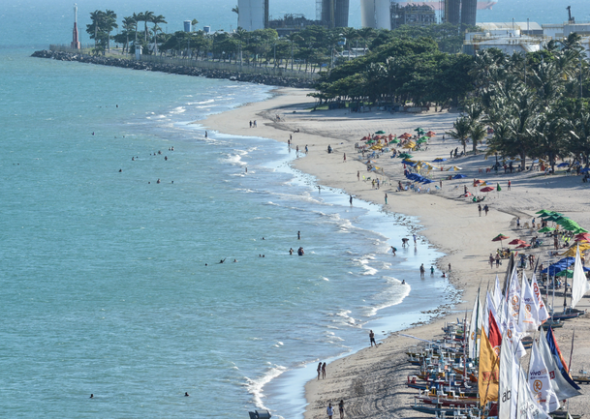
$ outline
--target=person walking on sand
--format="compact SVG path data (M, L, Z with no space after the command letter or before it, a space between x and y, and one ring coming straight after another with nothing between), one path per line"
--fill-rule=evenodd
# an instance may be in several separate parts
M322 366L322 378L325 379L326 379L326 363L324 362Z
M482 208L481 204L478 204L478 209L479 217L481 217L482 209Z
M331 403L330 402L327 408L327 414L329 419L332 419L334 413L333 410Z
M317 368L318 379L319 381L321 377L322 363L322 362L320 361Z
M252 124L253 126L251 119L249 122L250 128L252 128Z
M488 205L485 205L484 208L483 207L486 216L488 215L489 209Z
M342 399L340 400L338 407L339 407L340 419L343 419L344 417L344 403Z
M346 163L346 153L344 153L343 156L343 162Z
M360 171L357 171L357 181L360 181Z
M387 206L388 202L388 196L386 192L385 194L385 198L384 196L385 200L385 203Z
M490 268L493 269L494 263L494 257L492 253L491 252L489 258Z
M377 348L377 344L376 344L374 332L371 329L369 334L371 347L373 347L373 343Z

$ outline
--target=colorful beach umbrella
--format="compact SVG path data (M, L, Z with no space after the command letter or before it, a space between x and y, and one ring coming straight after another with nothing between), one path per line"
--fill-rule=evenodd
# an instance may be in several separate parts
M386 133L382 130L378 130L380 131L376 131L375 134L377 134L382 135Z
M526 244L527 242L520 239L515 239L508 243L510 245L515 245Z
M446 161L446 158L442 158L438 157L434 159L433 162L442 162Z
M555 274L555 276L560 277L574 278L573 277L573 270L565 269Z
M429 131L425 134L429 137L432 137L436 135L437 134L433 131Z
M502 247L502 241L505 240L509 238L508 236L504 236L503 234L500 234L491 240L494 241L500 241Z
M479 190L482 192L490 192L495 190L495 188L493 187L488 186Z

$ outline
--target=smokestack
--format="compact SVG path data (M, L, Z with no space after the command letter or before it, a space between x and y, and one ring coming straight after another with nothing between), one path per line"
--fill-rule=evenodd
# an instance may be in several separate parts
M73 35L73 39L71 44L71 48L79 50L80 48L79 36L78 32L77 23L77 13L78 9L77 4L74 4L74 20Z

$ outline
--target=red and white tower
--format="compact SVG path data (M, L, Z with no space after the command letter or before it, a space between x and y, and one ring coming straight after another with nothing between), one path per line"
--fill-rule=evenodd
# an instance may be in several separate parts
M76 49L80 49L80 45L78 32L77 23L77 13L78 7L77 9L77 4L74 4L74 20L73 35L73 39L71 44L71 48Z

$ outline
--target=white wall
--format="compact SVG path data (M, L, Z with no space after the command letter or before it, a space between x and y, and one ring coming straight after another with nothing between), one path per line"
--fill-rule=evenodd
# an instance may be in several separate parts
M264 8L265 0L238 0L239 15L238 20L238 26L248 31L253 31L259 29L264 29L265 7Z
M390 10L391 4L390 0L361 0L361 21L363 27L370 27L376 29L391 29L391 15Z

